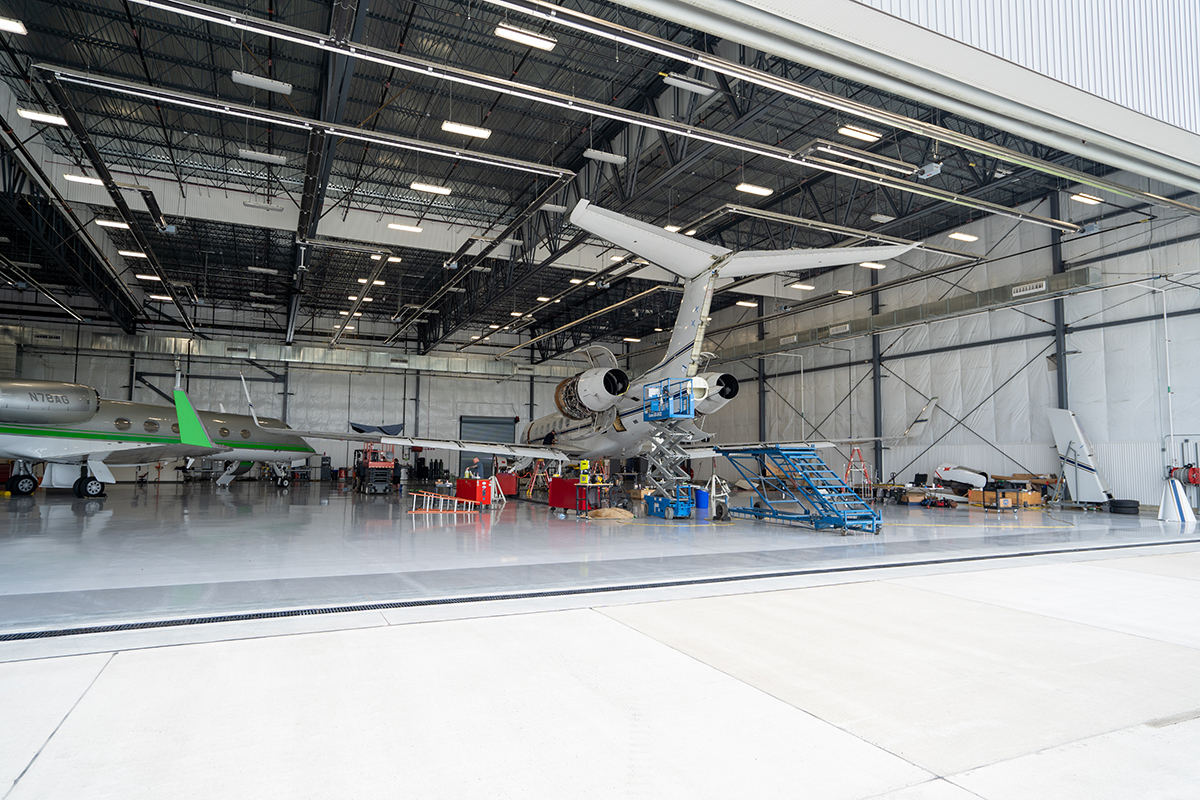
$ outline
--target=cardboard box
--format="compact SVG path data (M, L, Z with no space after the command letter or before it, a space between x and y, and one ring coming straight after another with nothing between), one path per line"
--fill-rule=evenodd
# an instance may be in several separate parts
M1042 495L1038 492L1009 490L1000 492L1001 501L1008 501L1007 505L1001 502L1001 507L1029 507L1042 505ZM997 502L996 493L992 491L986 492L979 490L969 490L968 499L971 504L986 504L990 506L995 506Z

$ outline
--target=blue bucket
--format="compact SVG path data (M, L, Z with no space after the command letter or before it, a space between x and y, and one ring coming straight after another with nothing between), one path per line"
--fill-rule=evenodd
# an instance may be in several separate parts
M706 490L696 489L694 491L696 507L700 509L707 509L709 506L709 494Z

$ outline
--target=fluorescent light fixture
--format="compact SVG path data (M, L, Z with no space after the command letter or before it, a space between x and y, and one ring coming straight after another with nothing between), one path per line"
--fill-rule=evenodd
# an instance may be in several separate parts
M716 91L716 87L703 81L673 72L667 74L664 78L664 83L671 86L703 96L707 96L712 94Z
M684 236L690 236L688 237L695 236L697 233L697 229L692 229L690 230L685 232Z
M103 185L103 181L98 178L64 173L63 177L69 181L78 183L101 186Z
M501 327L498 325L492 324L488 326L490 329L495 330L499 329Z
M144 252L136 251L119 250L118 254L127 258L147 258L147 256Z
M818 152L863 163L905 175L910 175L917 172L919 168L915 165L903 161L845 145L820 139L815 139L798 152L803 155L807 155Z
M663 328L659 327L654 328L655 332L663 332Z
M838 133L849 137L868 142L875 142L882 138L882 134L858 126L848 125L839 128Z
M343 316L349 316L349 312L347 311L339 311L338 313Z
M240 159L272 164L279 165L283 165L287 163L287 156L261 152L249 149L239 148L237 152Z
M387 256L387 263L401 263L402 258L398 256ZM383 281L375 281L376 285L383 285Z
M673 225L667 225L663 227L666 231L674 233L681 231L681 226Z
M7 18L0 18L0 31L10 33L21 35L27 35L27 29L21 21Z
M860 266L865 268L877 270L881 270L886 268L885 264L877 262L861 262Z
M153 300L171 302L174 300L170 296L164 295L155 294L151 294L147 296Z
M396 223L389 223L387 228L395 230L416 233L422 233L422 227ZM416 188L415 183L413 188Z
M459 134L482 139L488 139L492 132L485 128L467 125L447 120L441 124L442 131Z
M478 335L472 335L470 336L471 340L479 340L481 337Z
M374 301L372 297L365 296L362 298L362 302L366 303L370 303Z
M955 232L948 234L948 237L957 240L965 242L975 242L980 237L969 234L960 232Z
M486 336L482 337L481 341L488 341L490 337L489 336Z
M807 291L815 290L815 286L807 284L801 283L793 283L790 288Z
M772 189L744 182L739 184L734 188L738 191L759 196L768 196L774 193Z
M843 289L837 290L837 294L847 296L852 295L854 291Z
M125 222L116 220L98 219L94 222L101 227L121 229L128 230L130 226Z
M735 305L750 308L757 308L758 303L754 301L748 301L745 300L741 301L736 301Z
M499 37L531 47L545 51L551 51L558 42L554 37L531 31L504 23L500 23L495 29L494 34Z
M596 282L594 281L588 281L586 285L590 287L592 287L596 285Z
M64 117L60 115L19 108L17 112L20 117L36 122L61 126L66 126L67 123Z
M273 275L277 275L280 273L276 269L254 266L247 266L247 271L255 273Z
M288 83L238 71L232 71L231 78L234 83L285 95L290 95L293 87Z
M610 257L610 260L614 262L620 262L624 260L629 256L625 255L615 255Z
M897 219L893 216L881 213L871 214L870 219L875 222L883 224L884 223L888 223Z
M514 312L510 312L510 315L515 317L519 317L523 316L523 312L515 311Z
M348 299L351 301L356 301L358 300L358 296L348 296Z
M261 303L251 303L250 307L258 309L274 310L275 307L269 304Z
M255 291L248 292L248 296L256 298L274 300L276 296Z
M277 205L255 201L244 201L243 204L245 207L268 211L275 212L282 212L285 206Z
M556 304L561 302L561 298L557 298L553 300L554 304L555 302Z
M343 331L352 331L356 329L355 326L345 325L340 326L335 326L335 328L338 328Z
M455 286L453 287L447 287L447 292L457 293L461 294L462 293L466 293L466 288L462 287Z
M447 187L432 185L414 181L410 184L410 188L414 190L441 195L450 195L451 189Z
M382 255L378 254L371 254L370 257L371 260L376 261L382 260Z
M1094 196L1082 193L1077 193L1070 196L1070 199L1089 205L1097 205L1103 203L1102 199Z
M583 283L582 279L573 278L569 280L571 284L573 284L577 285Z
M560 214L566 213L568 209L564 206L550 203L546 203L541 208L543 211Z
M538 302L549 302L551 298L549 297L544 296L540 296L536 298Z
M623 337L622 341L627 342L633 343L637 343L641 341L641 338L629 337Z
M140 280L159 282L161 282L161 278L157 275L145 274L136 274L135 277Z
M593 160L621 166L625 164L627 160L624 156L589 148L583 152L584 157Z

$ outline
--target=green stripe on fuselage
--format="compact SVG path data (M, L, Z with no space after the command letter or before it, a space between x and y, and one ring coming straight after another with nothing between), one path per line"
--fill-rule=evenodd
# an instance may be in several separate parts
M179 438L126 433L122 432L108 432L73 429L0 425L0 435L5 434L23 436L34 436L61 439L81 439L95 441L135 442L149 444L174 445L183 443ZM274 450L300 452L315 452L308 444L300 444L240 441L205 445L196 445L215 449L226 447L234 449Z

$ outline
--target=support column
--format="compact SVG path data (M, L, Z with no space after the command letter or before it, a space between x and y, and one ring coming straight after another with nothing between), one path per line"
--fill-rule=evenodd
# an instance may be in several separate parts
M1067 354L1065 339L1065 307L1063 299L1055 299L1053 303L1056 346L1056 368L1058 409L1068 409L1068 378L1066 358ZM1057 274L1065 272L1062 255L1062 231L1052 228L1051 236L1052 273ZM1050 214L1057 219L1060 212L1061 195L1058 191L1050 194Z
M758 381L758 442L767 442L766 405L766 384L765 359L759 358L757 361ZM765 308L765 297L759 297L757 310L760 320L764 316ZM765 338L765 325L761 320L758 324L758 339L762 342Z
M876 439L874 445L875 483L882 483L884 479L883 470L883 443L879 440L883 435L881 349L880 334L873 334L871 338L872 350L871 358L872 370L873 402L873 435ZM871 302L872 316L880 313L879 291L872 291ZM877 270L871 270L871 284L875 287L879 282L879 274Z

